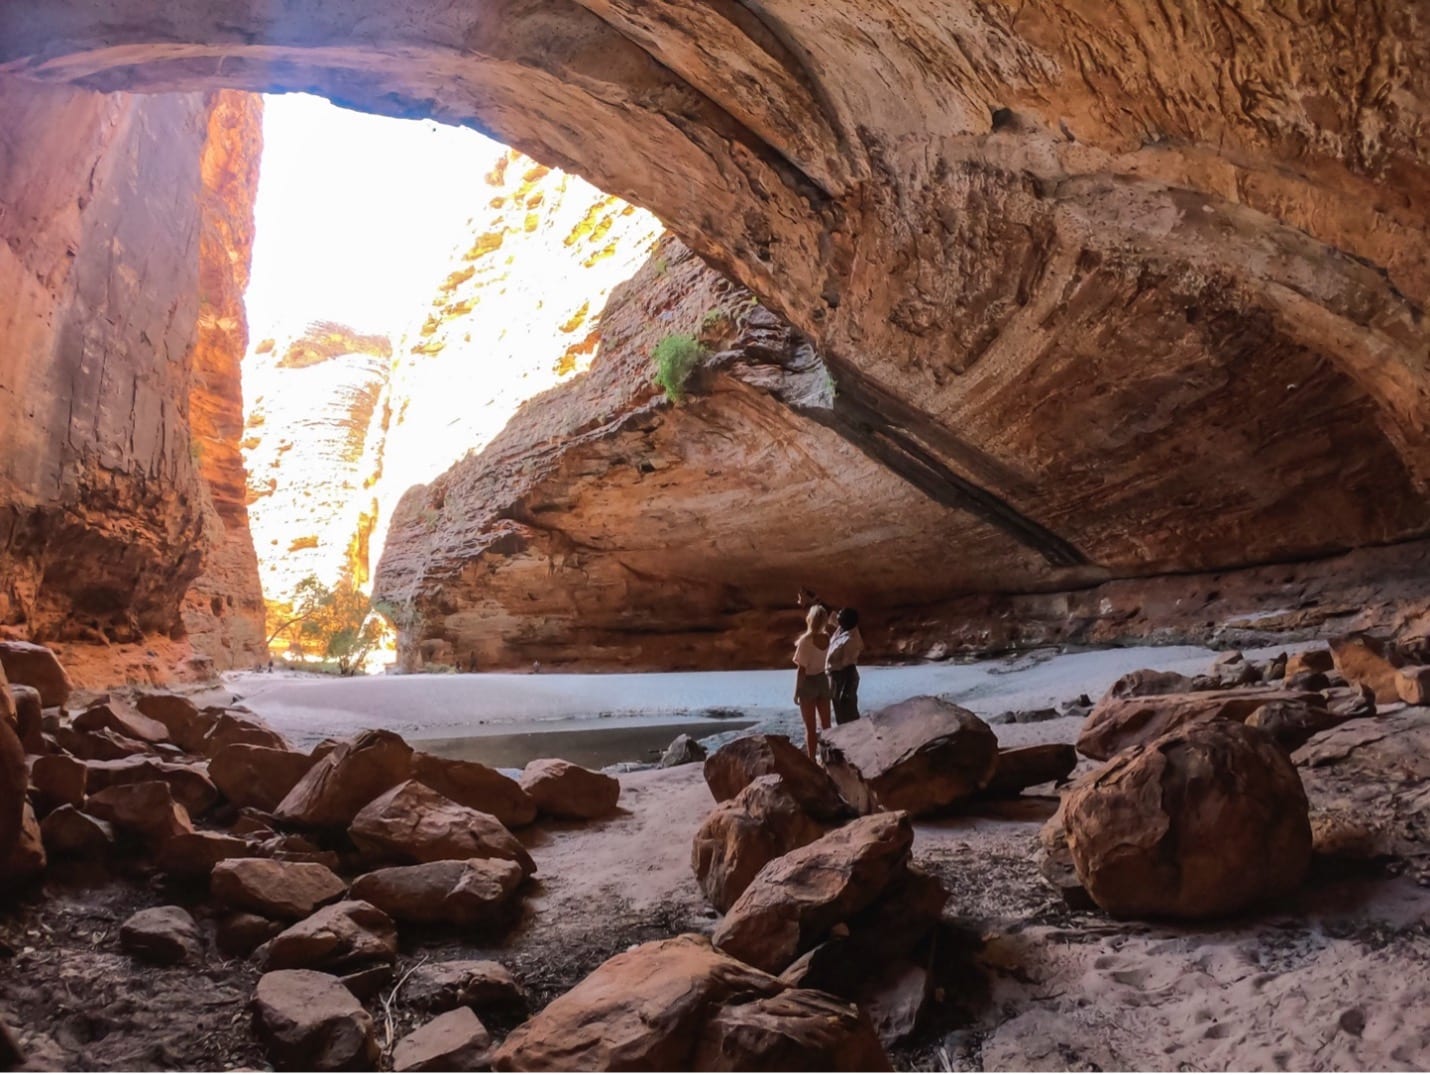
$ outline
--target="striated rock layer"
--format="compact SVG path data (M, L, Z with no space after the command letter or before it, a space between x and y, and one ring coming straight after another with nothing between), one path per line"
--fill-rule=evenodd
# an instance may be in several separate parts
M430 541L395 540L391 593L410 602L408 650L477 638L484 617L518 649L536 641L548 610L557 642L620 660L655 631L671 655L708 665L752 648L753 626L734 643L687 631L715 616L760 624L793 570L893 604L925 606L969 592L1047 592L1112 580L1306 560L1430 535L1430 367L1424 305L1430 286L1429 34L1423 5L1273 5L1232 11L1216 0L1169 5L982 2L696 4L679 0L477 5L288 3L280 12L186 0L157 13L148 0L107 4L99 20L92 0L55 0L0 10L0 71L106 89L183 90L216 86L319 90L360 108L474 124L656 212L696 251L749 288L817 346L836 388L821 395L802 382L802 344L742 345L743 320L711 346L744 354L786 352L751 379L721 365L690 407L710 434L693 436L646 404L642 340L630 334L629 386L584 389L589 414L552 422L585 438L561 459L609 473L603 502L588 478L568 471L560 485L577 500L508 496L509 517L457 520ZM476 583L502 540L528 575L529 610ZM596 419L619 425L624 453L593 449ZM705 313L690 292L669 299L685 332ZM595 636L559 633L594 608ZM584 572L581 587L545 582Z
M196 637L219 662L244 658L253 645L258 594L242 503L231 496L243 473L236 456L237 372L243 344L242 302L256 165L258 104L246 95L226 93L120 98L6 78L0 82L0 286L0 422L7 441L0 472L0 623L37 640L121 644L187 636L186 611L207 600ZM185 597L202 573L207 590Z

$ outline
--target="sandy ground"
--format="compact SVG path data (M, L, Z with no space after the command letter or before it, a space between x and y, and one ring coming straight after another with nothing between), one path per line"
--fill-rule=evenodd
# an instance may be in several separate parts
M917 825L914 860L942 879L952 895L946 914L964 945L947 1004L918 1038L893 1053L897 1067L925 1070L1406 1070L1430 1068L1430 890L1411 880L1430 853L1430 710L1403 710L1335 728L1306 747L1302 770L1314 815L1339 814L1373 822L1395 856L1372 863L1323 862L1297 898L1252 916L1194 926L1115 921L1100 913L1072 911L1042 882L1034 862L1038 829L1057 804L1050 791ZM249 1069L264 1062L249 1029L247 1003L256 974L249 964L208 955L202 967L158 970L138 966L117 950L117 925L136 908L176 900L188 904L210 931L213 912L202 893L159 889L150 875L88 879L54 871L43 896L0 916L0 1007L39 1067ZM602 823L537 825L519 831L539 866L520 923L498 936L403 930L398 976L423 959L496 958L511 967L539 1008L628 945L687 931L711 932L718 918L701 897L689 864L690 840L713 802L697 765L622 774L621 811ZM352 683L263 677L247 699L287 731L309 740L379 722L418 731L466 719L502 720L505 732L580 715L582 681L599 678L604 692L583 711L624 699L626 720L663 720L670 706L659 685L679 687L682 717L704 706L779 710L788 676L739 672L716 677L421 677ZM1210 659L1206 650L1108 651L962 666L877 670L866 679L870 703L924 691L949 694L985 715L1099 693L1121 672L1144 666L1200 671ZM1071 740L1077 719L995 727L1003 744ZM386 991L370 1005L388 1042L414 1026L421 1016ZM355 688L378 687L366 701Z

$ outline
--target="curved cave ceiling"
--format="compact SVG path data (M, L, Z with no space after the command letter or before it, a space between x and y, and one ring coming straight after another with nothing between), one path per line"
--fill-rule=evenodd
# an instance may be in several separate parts
M967 495L962 505L1053 565L1082 561L1114 575L1276 561L1430 533L1430 343L1423 312L1430 272L1430 12L1425 4L1286 3L971 0L967 2L512 0L464 5L431 2L57 0L0 7L0 73L112 91L153 92L210 87L315 92L361 110L471 125L653 211L700 254L738 279L813 339L876 438L893 433Z

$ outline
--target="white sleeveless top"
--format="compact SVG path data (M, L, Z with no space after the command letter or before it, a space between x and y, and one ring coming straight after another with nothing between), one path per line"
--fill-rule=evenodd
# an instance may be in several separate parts
M793 661L796 665L808 675L824 674L825 670L827 644L821 648L816 642L816 636L805 636L798 640Z

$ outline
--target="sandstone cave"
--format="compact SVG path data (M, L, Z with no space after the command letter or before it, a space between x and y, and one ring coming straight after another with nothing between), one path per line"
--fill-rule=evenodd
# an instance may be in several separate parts
M1380 1070L1430 1067L1430 787L1430 9L1423 3L1180 2L520 0L451 4L15 1L0 8L0 1067L28 1070L1185 1070ZM293 290L288 321L263 313L263 190L298 187L313 172L312 218L350 182L356 242L415 228L396 212L422 210L435 238L384 322L355 286L327 306ZM859 696L828 728L795 645L831 644L810 595L860 610ZM459 146L424 164L405 139L418 126ZM300 240L275 258L322 277ZM313 156L281 174L284 138ZM363 143L361 122L410 133ZM393 193L353 194L386 168ZM435 179L461 214L440 217Z

